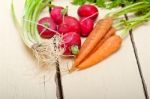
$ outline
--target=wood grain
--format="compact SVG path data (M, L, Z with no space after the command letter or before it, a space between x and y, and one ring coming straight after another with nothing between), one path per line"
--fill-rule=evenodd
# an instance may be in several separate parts
M0 99L56 99L56 87L54 79L54 73L49 74L45 73L38 71L37 66L38 65L30 50L26 47L25 47L20 38L19 34L16 30L12 21L10 11L10 6L11 0L6 0L5 2L1 3L0 4L1 7L0 12L1 12L0 17L1 23L2 23L0 31L0 80ZM20 20L23 12L23 1L21 0L14 0L15 2L15 9L17 10L17 14ZM44 84L44 75L46 74L46 80Z
M61 69L63 75L62 78L62 84L64 95L64 99L145 99L141 77L134 50L130 37L129 35L124 41L121 49L116 53L107 59L93 67L83 71L77 72L70 74L65 74L64 70ZM37 70L36 66L37 66L35 59L32 55L31 51L25 47L21 40L19 35L15 29L10 16L10 12L9 5L11 0L6 0L6 2L0 3L1 8L0 11L0 19L2 24L0 31L0 91L0 99L57 99L56 92L55 75L55 71L51 72L45 72L43 73ZM134 40L136 47L140 65L141 69L148 93L150 96L150 81L149 77L150 73L149 71L150 67L150 56L149 49L150 51L149 41L150 31L149 26L150 28L150 22L134 30L133 33ZM54 4L58 5L65 6L69 5L69 14L78 18L76 10L79 7L70 5L70 0L55 0ZM15 0L16 7L18 14L18 16L22 17L23 4L23 0ZM67 66L71 66L72 60L65 59L61 65L62 68L68 68ZM99 19L109 12L103 9L99 9L100 14ZM42 14L42 16L48 16L48 14Z

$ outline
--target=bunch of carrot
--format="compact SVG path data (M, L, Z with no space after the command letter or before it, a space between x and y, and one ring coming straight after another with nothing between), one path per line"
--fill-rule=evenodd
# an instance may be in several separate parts
M87 38L82 46L80 51L75 61L71 70L70 70L71 72L77 69L80 70L84 69L96 64L101 61L108 57L110 55L115 52L120 48L122 40L122 38L117 35L115 35L116 29L112 27L113 19L110 17L108 17L98 22L93 30Z
M113 21L117 19L116 18L127 13L134 12L136 12L142 9L141 4L144 8L147 7L148 6L147 3L143 2L144 3L139 3L128 6L119 11L115 12L116 13L111 14L103 19L98 21L95 27L83 44L79 53L75 60L73 65L71 69L70 68L70 72L72 72L76 70L82 70L90 67L100 62L108 57L118 50L121 46L122 41L125 36L127 35L129 30L133 28L146 21L150 20L150 11L145 14L141 16L136 17L129 20L123 20L118 23L119 24L113 27ZM119 36L118 34L117 36L116 31L121 28L124 28L121 30L125 30ZM145 6L142 5L145 4Z

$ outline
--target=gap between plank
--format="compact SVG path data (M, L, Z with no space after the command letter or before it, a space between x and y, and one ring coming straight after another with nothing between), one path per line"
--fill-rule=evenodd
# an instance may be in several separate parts
M129 32L130 38L134 52L135 58L136 58L136 62L138 67L139 73L141 79L143 90L145 97L145 99L149 99L149 97L146 83L145 82L145 81L141 67L141 66L138 54L136 45L134 39L133 33L132 32L134 31L130 30ZM127 15L126 14L124 15L126 20L128 20L129 19Z
M57 59L56 57L56 63L55 61L56 69L55 79L56 87L56 93L57 99L64 99L63 91L61 77L60 64L58 57ZM54 48L56 52L56 39L54 39Z
M55 64L56 66L55 82L56 86L56 95L57 99L64 99L63 90L61 78L61 74L60 67L58 66L60 66L59 62L58 58ZM56 43L54 39L54 43L53 43L56 50ZM51 7L49 7L49 13L51 11ZM49 3L51 6L51 1Z
M59 66L59 62L57 60L56 65L56 73L55 78L56 86L57 88L55 89L57 89L56 92L57 99L64 99L63 90L61 78L61 72Z

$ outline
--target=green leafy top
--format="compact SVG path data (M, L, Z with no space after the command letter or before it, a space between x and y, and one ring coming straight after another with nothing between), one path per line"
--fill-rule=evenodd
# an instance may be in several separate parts
M73 4L80 5L87 3L95 3L97 6L110 9L113 8L117 7L121 5L129 5L134 3L146 1L146 2L150 2L150 0L74 0L73 3Z
M60 12L64 15L67 14L68 10L68 6L65 7L67 8L65 8Z

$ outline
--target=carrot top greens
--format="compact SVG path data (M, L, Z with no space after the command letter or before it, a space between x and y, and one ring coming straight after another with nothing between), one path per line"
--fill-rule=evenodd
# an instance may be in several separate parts
M73 0L73 4L81 5L87 3L93 3L100 7L109 8L109 9L120 6L121 5L128 5L139 2L146 2L144 1L149 2L150 2L150 0Z
M124 32L120 33L120 35L122 38L126 36L129 32L132 29L150 20L150 2L144 1L142 2L138 2L127 6L121 9L114 12L110 12L107 16L109 16L116 20L120 18L119 17L125 14L127 14L131 13L132 16L136 16L134 17L132 17L128 20L122 19L118 22L115 24L114 25L117 30L121 29ZM135 14L139 16L137 16L133 15L132 13L137 13Z

